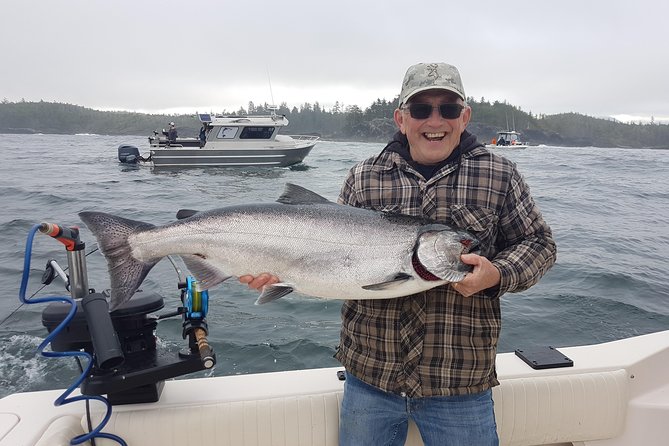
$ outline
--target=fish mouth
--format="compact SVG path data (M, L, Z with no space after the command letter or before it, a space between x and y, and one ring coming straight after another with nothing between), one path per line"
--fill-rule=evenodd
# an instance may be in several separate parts
M479 240L475 238L465 237L460 240L462 247L462 254L469 254L471 253L476 254L480 254L480 248L481 248Z

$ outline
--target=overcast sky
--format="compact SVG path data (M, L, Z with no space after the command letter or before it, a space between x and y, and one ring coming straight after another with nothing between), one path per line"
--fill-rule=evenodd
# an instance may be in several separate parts
M440 0L333 0L216 1L206 0L170 1L142 0L0 0L0 99L67 102L96 109L159 112L232 111L251 102L296 105L318 102L327 109L336 102L365 108L378 98L391 99L398 95L405 69L416 62L448 62L459 67L468 97L506 101L534 114L576 112L598 117L615 116L625 121L642 117L669 121L669 3L665 0L458 1Z

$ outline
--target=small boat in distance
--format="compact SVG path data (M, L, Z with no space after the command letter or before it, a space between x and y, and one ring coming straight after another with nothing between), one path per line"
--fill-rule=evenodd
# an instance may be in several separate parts
M199 138L180 138L170 142L156 131L154 137L150 139L150 157L143 158L136 147L123 144L118 148L119 161L125 163L152 162L154 167L188 167L263 166L286 167L302 162L320 138L310 135L287 135L279 134L280 128L288 125L290 121L283 115L277 115L272 107L270 115L227 115L197 114L202 126Z
M528 147L528 144L524 142L520 139L521 134L513 130L508 130L504 131L499 131L496 137L492 139L491 143L486 144L486 148L494 149L503 147L507 147L517 149L524 149Z

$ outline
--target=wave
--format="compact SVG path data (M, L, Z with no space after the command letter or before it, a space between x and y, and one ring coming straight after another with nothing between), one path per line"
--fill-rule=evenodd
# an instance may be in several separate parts
M669 162L663 150L634 150L543 147L503 153L520 169L555 236L558 246L558 264L534 287L521 293L509 293L502 298L503 329L499 348L508 350L524 342L560 346L601 342L627 336L666 329L668 323L669 262L669 191L665 185ZM45 220L63 224L81 225L77 213L82 210L99 210L157 224L171 222L178 208L207 209L242 203L275 201L286 182L297 183L334 200L351 166L381 151L383 144L321 141L305 161L305 169L199 169L159 171L150 168L128 169L120 167L115 155L120 138L100 135L19 135L0 139L0 149L5 157L0 167L0 228L6 242L0 253L0 285L4 292L0 299L3 319L19 306L17 295L26 236L32 224ZM340 301L317 300L293 294L270 305L254 306L257 293L231 280L210 292L209 331L218 359L214 374L232 374L338 365L332 356L339 339ZM39 358L32 351L45 331L41 325L41 308L22 307L0 326L0 390L9 392L66 386L75 363ZM150 273L143 287L165 296L166 312L180 304L176 277L169 262L161 262ZM29 294L39 290L42 269L49 257L66 266L65 248L45 237L36 237ZM160 320L157 331L162 347L173 355L185 346L180 318ZM106 263L100 254L87 257L90 286L100 290L109 286ZM81 231L89 253L96 243L84 226ZM51 295L65 291L59 282L39 292ZM25 366L30 369L26 377L21 372ZM147 144L143 135L136 144Z
M0 398L16 392L36 391L62 387L66 387L78 374L76 363L72 360L63 360L43 357L37 353L37 347L42 342L42 338L29 335L14 335L4 339L0 349Z

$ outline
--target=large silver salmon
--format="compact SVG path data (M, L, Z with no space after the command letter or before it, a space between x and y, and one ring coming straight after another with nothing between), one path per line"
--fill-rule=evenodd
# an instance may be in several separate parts
M378 299L405 296L447 283L461 281L471 268L460 261L460 255L472 251L479 243L471 234L446 225L398 214L392 214L336 204L315 193L289 183L277 203L232 206L193 214L189 217L160 227L99 212L83 212L78 215L95 236L102 252L107 259L111 283L111 310L116 309L131 298L150 270L159 260L168 255L179 255L203 289L211 288L231 277L267 272L277 275L283 282L265 287L256 303L264 303L281 297L293 291L316 297L336 299Z

